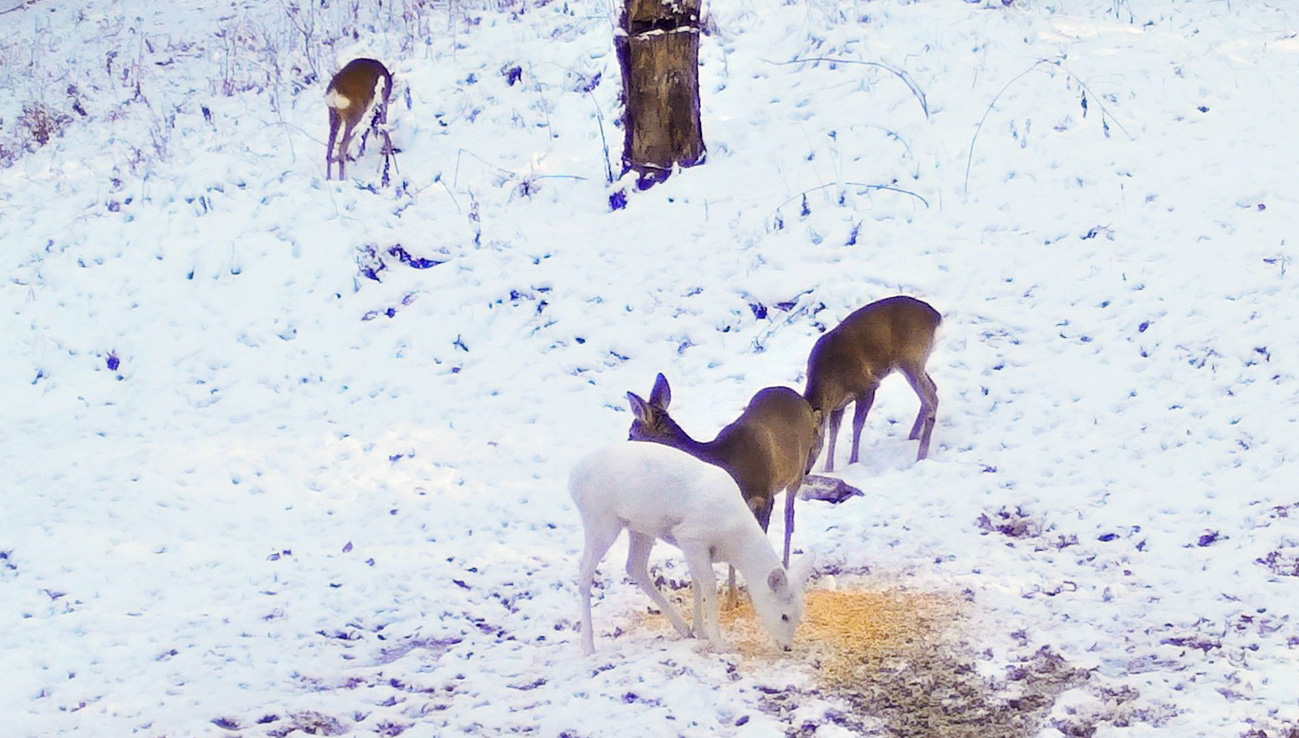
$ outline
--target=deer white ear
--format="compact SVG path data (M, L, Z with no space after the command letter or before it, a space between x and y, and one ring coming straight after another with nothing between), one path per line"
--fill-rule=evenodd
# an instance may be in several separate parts
M768 588L773 592L780 594L784 593L788 588L788 582L786 574L783 568L777 567L770 572L767 582Z
M791 562L789 574L791 578L802 586L805 586L815 569L815 553L798 556Z
M650 404L662 409L666 409L671 401L671 391L666 377L660 372L657 376L650 398Z

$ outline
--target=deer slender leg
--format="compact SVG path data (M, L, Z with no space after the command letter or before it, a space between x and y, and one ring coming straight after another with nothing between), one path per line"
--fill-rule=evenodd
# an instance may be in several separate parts
M828 445L826 459L826 472L833 472L836 439L841 424L844 413L844 408L842 407L831 412L829 416L829 426L827 431L828 439Z
M857 397L852 424L852 443L849 463L855 463L859 461L860 439L866 418L872 406L876 391L876 387L871 387Z
M920 440L917 460L922 460L927 457L931 434L936 421L936 412L938 404L936 385L930 376L923 369L917 372L907 374L907 378L920 400L921 406L909 438Z

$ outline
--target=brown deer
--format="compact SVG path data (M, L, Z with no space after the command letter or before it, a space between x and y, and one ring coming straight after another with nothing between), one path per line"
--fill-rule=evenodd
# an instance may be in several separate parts
M794 499L819 449L818 433L820 422L807 401L794 390L784 387L768 387L755 394L740 417L720 431L712 442L699 442L690 437L667 413L672 394L666 378L659 373L648 402L631 392L627 394L634 416L629 433L630 440L655 442L676 448L725 470L736 482L743 498L765 532L768 527L776 495L783 489L786 493L783 565L789 566L791 537L794 524ZM730 587L729 606L735 605L735 581L732 567L729 579Z
M858 462L861 432L879 383L893 371L901 371L919 397L921 406L908 438L920 441L917 460L926 459L938 403L936 385L924 368L935 341L935 332L941 321L941 315L927 303L908 296L896 296L869 304L855 311L817 341L808 358L807 381L804 396L812 408L828 421L828 448L825 470L833 471L835 441L846 406L855 401L850 463Z
M369 111L374 110L373 124L382 125L387 122L387 110L392 88L392 76L382 62L367 58L359 58L351 61L335 74L327 88L326 101L329 112L330 133L327 148L327 179L329 179L333 162L338 161L339 179L344 178L349 145L355 128L366 116ZM385 145L384 150L385 158L391 151L391 144L384 130ZM336 152L335 144L340 125L344 127ZM382 97L375 95L381 84L382 88Z

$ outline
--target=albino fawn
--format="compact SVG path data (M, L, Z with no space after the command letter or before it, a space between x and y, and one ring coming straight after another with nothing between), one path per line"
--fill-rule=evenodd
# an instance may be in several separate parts
M742 496L765 532L768 527L775 497L782 490L786 490L784 551L782 562L788 567L794 512L794 499L814 459L819 423L807 401L794 390L784 387L768 387L755 394L740 417L721 430L712 442L699 442L689 436L668 414L672 391L665 376L659 373L647 402L632 392L627 394L634 416L629 433L630 440L655 442L677 448L727 471L738 485Z
M720 634L713 562L726 561L739 569L747 583L758 616L778 647L789 652L803 612L802 583L792 582L767 538L741 499L737 486L726 472L676 449L657 444L629 442L606 447L581 460L572 471L568 487L582 519L585 537L578 582L582 603L582 646L585 654L594 653L591 594L596 567L624 527L630 536L626 571L685 638L693 633L651 580L648 571L648 559L656 540L666 540L681 549L691 574L694 593L694 635L706 637L717 650L726 648Z
M333 162L337 161L340 179L345 178L345 166L349 145L355 128L372 108L375 112L373 121L381 126L387 122L387 110L392 88L392 76L381 62L367 58L359 58L351 61L334 75L327 89L326 102L329 112L330 131L327 149L327 179L329 179ZM343 134L336 151L335 144L340 125L343 125ZM385 156L392 147L385 134ZM375 93L382 84L382 95L378 98Z
M901 371L919 397L921 406L908 438L920 440L917 461L926 458L935 421L938 401L936 386L925 368L941 318L940 314L925 302L906 296L897 296L869 304L855 311L816 342L808 359L807 380L804 396L814 409L829 419L826 471L833 471L836 436L847 404L855 401L850 464L858 461L861 432L879 383L893 371Z

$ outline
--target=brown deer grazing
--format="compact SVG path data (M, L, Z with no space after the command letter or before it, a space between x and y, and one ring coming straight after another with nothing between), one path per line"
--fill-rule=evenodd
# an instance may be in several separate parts
M942 316L927 303L908 296L897 296L869 304L855 311L816 342L808 358L807 381L804 397L829 425L826 470L833 471L836 436L847 404L856 401L853 423L852 445L849 463L858 462L861 432L879 383L892 371L901 371L919 397L921 406L908 438L920 440L917 461L927 457L938 402L936 386L925 367Z
M381 62L367 58L359 58L351 61L334 75L327 89L326 102L329 109L330 130L327 151L327 179L331 178L331 164L337 160L340 180L345 177L345 165L353 132L369 111L374 110L373 124L382 125L387 122L387 110L392 88L392 76ZM391 143L387 139L387 133L383 132L385 140L385 157L391 152ZM336 152L335 144L340 124L344 127ZM381 84L382 88L382 97L375 95Z
M676 448L727 471L737 484L746 503L757 519L763 531L767 530L776 495L783 489L786 493L784 550L782 562L788 568L794 517L794 499L819 449L817 433L821 424L806 400L795 391L785 387L768 387L755 394L740 417L720 431L712 442L700 442L693 439L667 414L672 392L666 379L660 372L647 402L632 392L627 395L635 416L629 432L629 440L655 442ZM733 567L729 579L730 587L729 606L735 605L735 584Z

